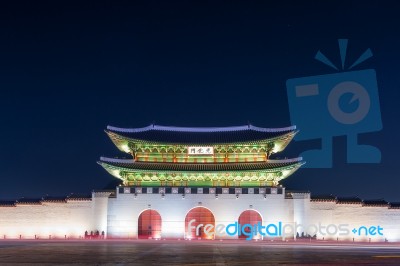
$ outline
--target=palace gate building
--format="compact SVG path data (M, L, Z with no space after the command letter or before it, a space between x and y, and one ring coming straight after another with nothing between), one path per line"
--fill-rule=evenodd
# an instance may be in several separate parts
M281 128L262 128L251 125L232 127L202 128L175 127L152 125L142 128L120 128L108 126L106 132L125 159L102 157L97 163L113 176L121 180L121 185L112 191L93 191L91 198L72 196L61 198L45 197L39 200L20 200L13 202L0 202L0 238L74 238L93 237L143 239L234 239L240 238L266 240L275 239L295 239L305 237L343 241L400 241L400 204L387 202L383 200L362 200L358 198L312 197L309 192L287 191L279 182L297 171L305 162L301 158L277 159L275 154L283 151L297 133L296 126ZM244 224L257 225L258 229L264 227L264 234L256 228L239 228ZM224 231L229 226L232 234Z

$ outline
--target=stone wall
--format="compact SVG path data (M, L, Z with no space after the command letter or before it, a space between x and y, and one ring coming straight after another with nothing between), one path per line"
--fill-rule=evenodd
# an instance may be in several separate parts
M34 239L35 237L40 239L47 238L76 238L83 237L86 230L94 230L92 223L92 200L69 200L65 202L43 202L39 204L17 204L13 207L0 207L0 238L4 238L9 239L13 238Z
M262 218L262 225L276 224L289 225L296 229L292 232L286 231L285 238L297 238L308 234L322 240L357 241L387 241L391 242L400 241L400 209L392 208L385 206L367 206L361 202L355 203L339 203L334 200L318 201L310 200L310 193L291 193L286 196L284 188L277 194L180 194L148 193L144 194L120 192L117 187L116 196L110 197L111 192L94 192L91 199L69 199L65 201L30 203L18 203L12 207L0 206L0 238L12 239L21 238L25 239L72 238L83 238L86 232L104 232L107 238L138 238L138 220L141 213L146 210L155 210L160 214L162 222L162 238L185 238L185 219L190 210L196 207L204 207L213 213L215 220L215 224L227 225L238 221L240 215L247 210L253 210L259 213ZM238 237L225 235L216 237L216 239L229 239Z
M400 241L400 209L391 209L386 206L365 206L361 203L343 203L339 204L335 202L310 202L310 222L314 224L320 224L324 226L331 225L329 229L330 233L326 232L325 235L320 232L316 234L318 239L332 240L384 242L382 241ZM343 228L347 228L349 232L348 234L341 234L346 230L339 230L335 233L335 227L338 227L341 223ZM378 231L378 226L383 229Z

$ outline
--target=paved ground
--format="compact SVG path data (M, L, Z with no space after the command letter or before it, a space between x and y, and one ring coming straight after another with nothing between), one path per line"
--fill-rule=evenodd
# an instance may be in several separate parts
M50 241L40 240L2 240L0 244L0 265L16 264L25 265L33 264L42 265L64 264L87 265L228 265L251 265L282 264L302 265L306 264L323 265L353 264L366 265L400 265L400 244L374 244L370 243L358 244L340 244L324 242L305 243L283 243L235 241L208 241L134 240L117 241L113 240Z

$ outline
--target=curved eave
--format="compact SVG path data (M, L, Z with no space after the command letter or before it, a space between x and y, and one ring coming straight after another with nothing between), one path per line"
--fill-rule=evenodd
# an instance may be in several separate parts
M124 179L120 174L121 169L117 167L115 167L104 162L100 161L96 162L103 167L108 173L117 178L123 181L124 181Z
M140 169L138 170L120 167L111 165L100 161L99 164L108 172L115 177L123 181L124 184L128 184L127 181L127 177L131 172L132 174L145 172L148 173L152 173L156 172L162 174L171 174L179 172L183 173L194 174L192 173L201 174L214 174L217 172L213 172L205 171L204 172L198 171L190 171L192 172L184 171L171 171L165 170L161 171L157 170L144 170ZM232 171L234 170L226 171L219 171L220 174L227 173L231 173L233 172L237 174L247 173L251 173L251 174L263 172L266 173L273 173L280 172L282 175L275 177L273 182L277 184L284 179L285 179L291 175L301 167L305 162L299 162L292 165L288 166L262 170L242 170Z
M305 162L300 162L296 164L290 169L281 170L282 172L282 176L278 178L277 179L278 183L279 182L284 179L285 179L291 175L298 170L301 166L305 164Z
M117 148L121 151L126 153L130 153L129 142L133 142L129 140L129 139L115 133L107 130L105 130L106 133L111 140Z
M280 180L285 178L293 173L302 166L306 162L299 161L289 165L271 168L259 169L244 169L232 170L228 169L214 170L173 170L165 169L161 170L157 169L139 169L117 166L111 164L103 161L98 161L99 166L100 165L112 175L118 178L123 180L122 175L121 177L120 172L131 173L153 173L155 172L163 174L184 173L192 174L195 173L210 174L231 172L240 173L261 173L259 172L267 173L282 172L283 174Z
M273 140L277 147L277 143L279 144L277 148L276 146L273 150L273 153L278 153L283 151L293 139L295 136L299 131L297 130L292 132L291 132L280 137L274 138Z
M163 142L149 141L131 138L120 135L117 133L109 130L105 130L106 133L119 150L130 154L131 152L129 147L129 143L139 144L160 145L176 145L199 146L204 146L204 143L183 143ZM298 130L294 130L272 138L267 138L259 140L227 143L207 143L206 145L216 146L217 145L255 145L266 144L270 142L280 143L274 148L273 153L277 153L283 151L290 142L299 131Z

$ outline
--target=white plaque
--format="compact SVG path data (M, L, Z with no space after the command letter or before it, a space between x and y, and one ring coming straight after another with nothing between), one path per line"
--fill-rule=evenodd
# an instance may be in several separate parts
M189 146L188 149L188 155L212 155L214 154L214 150L213 147L209 146L202 147L198 146Z

